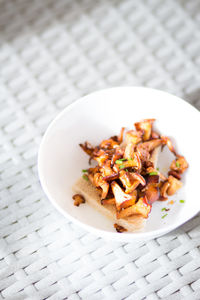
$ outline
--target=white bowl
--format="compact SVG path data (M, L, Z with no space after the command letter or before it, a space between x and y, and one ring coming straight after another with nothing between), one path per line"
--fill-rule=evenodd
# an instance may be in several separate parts
M200 204L198 191L199 183L199 136L198 131L200 123L199 112L189 104L177 97L162 91L141 87L118 87L95 92L80 99L63 110L49 126L43 138L39 151L38 163L39 177L43 188L46 194L55 207L66 217L89 231L102 237L121 241L146 240L160 236L174 229L187 221L200 211ZM88 141L95 145L99 144L102 139L118 134L122 126L133 129L133 123L146 118L156 118L155 124L160 133L171 137L179 154L184 155L190 165L183 177L183 188L174 196L169 198L176 203L170 205L168 201L154 203L145 228L141 232L120 234L115 231L112 221L106 218L89 206L87 203L78 207L74 207L72 197L73 193L71 188L74 183L81 175L81 170L88 167L88 157L79 146L80 142ZM173 158L169 152L165 150L158 165L164 172ZM165 212L161 211L162 207L170 208L166 217L162 218ZM185 203L180 203L179 200L185 200Z

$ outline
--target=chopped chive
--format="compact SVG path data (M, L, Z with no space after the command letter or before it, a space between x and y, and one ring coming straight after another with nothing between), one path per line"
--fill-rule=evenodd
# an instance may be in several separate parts
M166 214L161 217L163 219L169 214Z
M119 165L123 164L122 163L122 161L118 160L116 160L115 163Z
M122 165L121 165L120 164L119 169L122 169L126 166Z
M129 172L127 168L126 171L127 172Z
M117 164L123 164L121 163L127 159L123 158L121 159L119 159L114 162Z
M84 173L89 171L86 169L82 169L83 174Z
M134 160L132 158L128 158L128 161Z
M159 171L159 167L157 167L156 170Z
M83 176L82 174L82 178L87 181L89 180L88 176L84 174Z
M185 200L179 200L180 203L185 203Z
M178 167L179 169L180 165L180 164L177 160L176 163L176 167Z
M162 208L161 211L169 211L171 209L167 208Z
M149 175L152 176L153 175L157 175L159 173L155 172L150 172Z

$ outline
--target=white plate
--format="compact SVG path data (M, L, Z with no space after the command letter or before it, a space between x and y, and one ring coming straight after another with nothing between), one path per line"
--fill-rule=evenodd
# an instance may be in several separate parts
M80 99L63 110L49 126L44 136L39 150L38 165L40 181L45 192L56 208L66 217L90 231L105 238L122 241L145 240L160 236L178 227L199 212L200 206L198 187L199 187L199 136L198 131L200 123L199 112L187 102L165 92L142 87L117 87L93 93ZM133 129L133 123L146 118L156 118L156 128L164 135L171 137L179 154L185 155L190 167L183 176L183 188L174 196L169 198L175 202L172 206L166 202L157 202L153 204L152 211L147 221L146 227L140 232L118 234L113 227L113 222L103 216L86 204L78 207L74 207L72 197L73 193L71 188L74 183L81 175L81 170L88 167L88 157L81 149L78 144L87 140L94 145L100 144L101 140L119 133L122 126ZM163 154L164 158L158 164L162 171L167 169L173 157L166 149ZM162 219L165 212L160 211L164 207L170 208L166 217ZM179 200L185 200L185 203L180 203Z

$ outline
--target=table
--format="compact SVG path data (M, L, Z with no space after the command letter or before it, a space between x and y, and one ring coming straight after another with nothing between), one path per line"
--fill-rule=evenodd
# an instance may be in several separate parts
M57 113L81 96L101 88L123 85L143 85L168 91L184 98L196 107L200 109L200 2L196 0L171 0L167 1L157 0L100 0L96 1L88 0L32 0L0 0L0 74L1 78L0 93L0 170L1 177L0 188L0 299L82 299L86 300L107 299L146 299L150 300L159 299L200 299L200 214L176 230L162 237L146 242L120 243L107 241L93 235L76 226L57 212L51 205L41 189L37 173L37 153L39 144L47 126Z

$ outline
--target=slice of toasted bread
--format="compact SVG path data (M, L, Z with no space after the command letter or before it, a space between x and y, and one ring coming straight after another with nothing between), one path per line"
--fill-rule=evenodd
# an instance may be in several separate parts
M116 211L114 206L112 205L106 204L108 205L102 205L100 196L97 190L90 182L85 180L81 177L75 184L73 187L73 191L78 194L80 194L85 198L86 202L105 216L113 220L113 223L117 223L118 225L122 226L127 229L127 231L131 232L136 231L144 227L145 221L146 221L142 216L138 215L136 215L129 217L125 219L117 219L116 216Z

